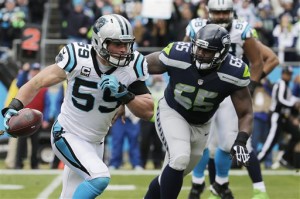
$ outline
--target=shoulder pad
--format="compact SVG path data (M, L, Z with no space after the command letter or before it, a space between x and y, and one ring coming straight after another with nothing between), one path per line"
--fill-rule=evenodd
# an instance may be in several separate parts
M189 42L174 42L172 43L171 43L166 47L162 50L159 56L160 61L167 67L173 67L185 69L191 65L191 53L190 55L191 49L191 43Z
M234 34L241 34L241 39L244 40L248 38L253 37L253 33L251 25L246 21L245 21L241 19L234 19L232 23L231 33Z
M223 62L217 73L218 73L219 78L223 81L233 84L239 87L243 87L247 86L250 82L250 73L248 65L245 63L240 59L230 54L229 54Z

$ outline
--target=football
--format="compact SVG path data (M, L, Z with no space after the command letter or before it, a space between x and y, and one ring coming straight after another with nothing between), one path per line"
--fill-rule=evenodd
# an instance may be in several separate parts
M20 114L11 117L8 123L9 129L7 132L8 133L12 136L15 137L24 137L29 136L35 133L41 126L43 119L43 115L40 111L33 109L27 108L23 108L25 109L21 109L18 113Z

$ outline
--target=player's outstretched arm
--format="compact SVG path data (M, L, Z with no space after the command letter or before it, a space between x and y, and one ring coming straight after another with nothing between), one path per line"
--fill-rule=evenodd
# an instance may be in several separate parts
M159 58L159 54L162 52L155 52L153 53L152 53L146 56L146 58L148 65L148 70L149 74L161 74L167 71L166 70L166 69L160 61Z
M36 96L40 89L44 87L48 87L56 84L66 79L66 75L64 71L58 66L57 67L56 63L45 68L35 76L29 81L21 87L15 98L16 98L22 102L24 106L25 106L32 101L32 99Z
M150 94L143 94L141 95L136 95L134 99L127 104L126 105L134 115L144 120L149 120L153 117L154 111L154 105L152 97Z

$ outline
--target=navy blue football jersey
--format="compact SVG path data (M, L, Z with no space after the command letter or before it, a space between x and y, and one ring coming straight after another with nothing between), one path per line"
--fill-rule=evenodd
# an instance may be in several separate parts
M250 82L250 74L248 66L240 59L229 54L219 67L215 71L204 75L197 69L195 64L191 55L191 42L174 42L176 43L171 43L163 49L159 56L160 61L165 66L170 77L168 86L165 91L165 97L169 106L174 109L186 119L189 123L196 124L202 124L208 121L214 114L223 100L232 93L237 90L247 86Z

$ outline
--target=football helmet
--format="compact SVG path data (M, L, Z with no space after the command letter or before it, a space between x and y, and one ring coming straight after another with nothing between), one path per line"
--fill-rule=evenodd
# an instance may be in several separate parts
M97 19L93 27L92 35L92 39L91 43L97 54L105 60L111 65L117 67L122 67L127 66L134 57L133 50L133 46L135 39L131 25L127 19L120 15L114 14L110 14L108 15L104 15ZM108 49L108 43L110 42L125 43L127 46L127 53L121 54L111 53Z
M221 0L223 1L217 0L209 0L208 2L209 20L212 23L218 24L225 28L227 28L231 26L232 21L234 17L233 1L231 0ZM220 12L225 12L223 11L228 11L229 13L229 17L227 18L221 17L216 17L217 13Z
M219 66L228 54L231 43L230 36L227 30L221 26L216 24L207 24L202 28L198 31L194 39L192 39L192 49L191 54L198 70L206 70L214 68Z

